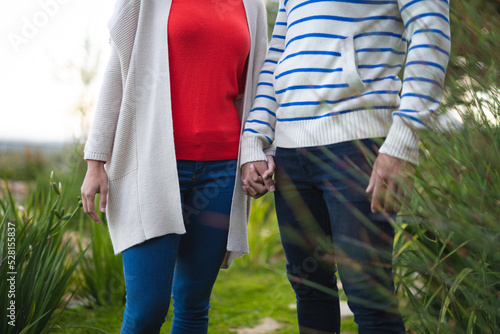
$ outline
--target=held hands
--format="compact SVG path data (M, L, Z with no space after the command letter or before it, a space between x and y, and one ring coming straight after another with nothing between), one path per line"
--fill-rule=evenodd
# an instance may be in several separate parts
M256 199L264 195L267 191L274 192L275 190L275 182L272 178L274 174L275 167L274 158L273 156L267 156L268 161L258 161L246 163L242 167L242 174L241 179L243 184L242 189L245 194Z
M413 165L407 161L384 154L379 154L374 164L368 187L365 192L372 194L371 211L375 213L382 210L388 214L400 211L402 203L406 202L409 193L411 192L413 185L412 177L415 173L415 169Z
M104 162L99 161L89 160L87 172L81 189L82 201L84 212L92 218L96 222L100 224L101 221L96 212L94 203L96 194L100 193L99 207L101 212L105 212L107 203L108 185L108 179L107 174L104 168Z

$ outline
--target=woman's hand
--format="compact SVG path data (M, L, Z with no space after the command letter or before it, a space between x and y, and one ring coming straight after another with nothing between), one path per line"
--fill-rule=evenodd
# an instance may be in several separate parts
M99 207L101 212L105 212L107 203L108 185L108 177L104 167L104 162L101 161L89 160L88 165L87 172L81 188L82 201L84 212L92 218L96 222L100 224L101 221L95 210L95 196L98 192L100 195Z
M400 211L402 204L406 204L413 189L413 177L415 173L415 168L410 162L384 154L379 154L374 164L368 188L366 190L367 193L371 193L372 197L371 204L371 210L375 213L383 210L387 214L391 214Z
M242 188L246 195L250 196L256 199L262 196L269 191L274 193L275 189L275 182L273 179L275 169L274 156L267 156L268 161L258 161L247 163L242 166L242 174L241 179L243 184Z

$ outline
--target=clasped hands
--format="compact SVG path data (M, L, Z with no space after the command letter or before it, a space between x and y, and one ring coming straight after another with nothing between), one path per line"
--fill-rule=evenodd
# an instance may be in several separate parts
M274 156L267 156L268 161L255 161L244 164L242 168L241 180L243 184L242 187L244 193L256 199L262 196L269 191L271 192L275 192L275 182L273 179L275 169Z

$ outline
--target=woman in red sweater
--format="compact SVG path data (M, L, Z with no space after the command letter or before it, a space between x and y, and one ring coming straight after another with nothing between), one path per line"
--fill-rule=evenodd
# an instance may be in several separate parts
M100 208L107 211L115 253L123 252L123 260L127 299L121 333L159 333L168 311L171 294L173 298L174 314L171 333L207 333L211 291L220 267L247 251L246 230L238 222L248 220L248 201L239 189L241 185L238 164L240 135L256 91L257 79L267 50L265 8L262 0L118 0L116 18L111 24L112 46L118 57L108 65L108 71L119 73L112 79L105 80L100 104L108 108L98 106L85 152L89 167L82 188L84 211L99 223L94 206L95 194L101 193ZM136 184L151 174L159 181L147 189L148 193L158 192L167 199L167 207L182 208L182 222L175 221L175 211L152 221L150 210L162 209L151 204L145 196L134 198ZM162 139L157 141L154 136L137 131L147 113L164 113L171 119L157 135ZM168 60L167 75L153 75L146 88L136 78L152 69L139 65L154 66L140 57L153 57L159 53ZM164 149L159 142L175 146L175 153L163 166L153 153L151 161L140 161L141 152L150 150L164 154ZM169 165L174 164L176 184L170 189L162 188L162 178L170 178ZM107 161L106 170L122 168L121 176L108 179L104 165ZM165 19L158 18L166 2L171 6ZM137 182L121 182L131 174L137 173ZM164 33L166 45L151 42ZM105 139L111 129L116 129L108 146ZM142 107L144 100L155 107L151 110ZM121 87L115 94L109 94L110 87ZM125 167L134 159L139 159L132 168ZM158 87L169 87L170 95L166 93ZM158 124L151 124L147 129L156 129ZM155 25L150 22L162 22L165 26ZM157 79L169 81L158 84ZM131 104L134 111L129 118ZM117 113L115 118L107 116ZM127 87L133 87L131 94Z

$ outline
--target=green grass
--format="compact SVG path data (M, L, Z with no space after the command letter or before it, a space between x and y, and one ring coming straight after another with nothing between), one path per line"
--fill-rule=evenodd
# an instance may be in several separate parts
M90 334L101 333L119 333L122 317L124 307L121 305L107 305L102 307L92 308L80 307L72 309L67 309L58 317L52 321L52 328L49 329L47 333L86 333Z
M286 333L292 333L296 325L296 319L295 310L289 307L295 303L295 298L292 290L284 274L275 272L262 267L240 267L236 266L228 271L221 271L213 292L211 316L211 331L218 333L230 333L229 328L255 327L262 318L270 317L287 326L279 332Z
M214 287L211 302L209 333L235 333L229 329L255 327L264 317L270 317L285 325L275 333L297 333L296 315L293 306L295 302L295 296L284 274L284 266L282 262L271 268L267 268L260 266L242 266L235 262L229 270L222 270ZM96 308L79 307L75 309L65 310L60 318L54 320L54 326L49 333L118 333L124 306L105 306ZM356 326L351 317L343 320L343 332L356 332ZM172 315L171 309L161 333L169 333Z

